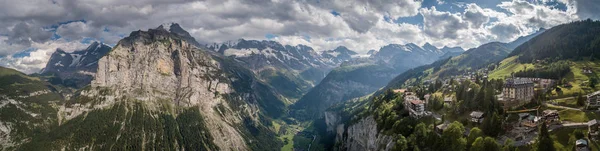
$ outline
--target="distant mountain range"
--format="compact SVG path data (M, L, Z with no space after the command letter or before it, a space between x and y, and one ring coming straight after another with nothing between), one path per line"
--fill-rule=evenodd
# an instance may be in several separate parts
M241 39L237 41L218 44L206 45L207 48L226 56L232 57L243 63L243 65L255 72L261 79L277 89L284 96L292 100L296 100L306 93L310 89L320 82L331 69L352 58L352 56L358 53L341 46L333 50L322 51L320 54L310 47L305 45L299 45L295 46L287 45L283 45L274 41L262 41Z
M297 118L306 120L320 117L327 108L335 104L354 98L366 95L375 91L384 86L393 78L397 75L409 69L434 62L444 55L451 56L458 55L463 48L449 48L439 49L427 43L423 46L419 46L415 44L410 43L405 45L393 44L387 45L381 48L377 51L370 51L372 57L366 58L357 58L343 63L328 74L326 78L322 81L316 87L312 89L291 107L293 116Z
M97 42L93 42L90 46L83 50L68 53L58 48L52 55L46 66L39 74L46 75L50 75L55 76L50 79L50 81L55 84L60 84L71 87L77 88L81 88L86 85L89 84L92 79L93 74L95 74L98 67L97 63L99 59L108 53L112 48L105 44Z
M59 49L53 53L45 68L38 74L26 75L15 70L0 67L0 150L142 150L280 150L286 140L277 136L285 132L284 126L275 123L297 124L295 119L306 121L322 118L330 107L358 97L368 96L387 89L402 87L411 79L415 82L452 75L459 72L483 68L497 63L508 56L517 56L524 61L551 58L555 55L568 58L595 57L597 39L593 31L580 40L569 34L569 30L596 29L597 23L578 26L556 27L542 34L543 30L529 36L522 37L510 43L491 42L466 51L459 47L448 47L438 48L428 43L421 46L414 44L390 44L368 52L369 57L358 57L356 52L343 46L330 50L317 51L306 45L283 45L274 41L240 40L218 44L202 45L178 24L165 24L153 29L133 31L113 47L94 41L87 49L68 52ZM347 123L342 136L359 136L345 130L354 123ZM567 48L576 48L578 56L572 56L565 52ZM542 44L548 41L565 41L571 38L569 43ZM296 134L309 135L316 139L316 135L293 132ZM548 55L531 56L538 53L548 53ZM344 137L331 141L345 141ZM370 133L374 128L366 126ZM364 140L375 140L366 136ZM564 39L557 35L567 35ZM583 45L574 47L574 43Z

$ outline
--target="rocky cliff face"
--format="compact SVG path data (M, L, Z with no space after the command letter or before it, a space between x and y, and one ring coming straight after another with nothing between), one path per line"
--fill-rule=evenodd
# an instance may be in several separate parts
M263 123L272 123L265 117L277 117L285 113L285 105L271 88L255 78L252 72L242 67L235 61L212 52L199 49L187 38L161 27L145 31L135 31L121 41L106 55L98 61L98 69L90 86L82 89L58 108L57 124L48 132L35 136L19 149L28 150L43 146L52 149L80 150L84 149L99 150L121 149L130 150L278 150L282 143Z
M377 131L377 125L373 117L371 116L364 118L357 122L345 127L345 121L340 121L341 117L334 112L326 112L325 117L327 128L328 133L335 133L336 146L335 150L362 151L387 151L392 150L395 144L395 138L387 135L382 134Z
M227 110L231 110L227 101L221 94L229 94L234 91L226 74L221 71L219 62L213 60L209 54L197 49L186 41L172 35L166 30L157 29L146 32L140 31L132 33L129 37L121 41L113 51L99 61L98 70L91 87L97 89L105 88L111 90L115 90L113 96L116 98L125 97L146 102L152 107L157 107L161 102L153 102L159 100L167 100L179 107L199 107L216 145L220 147L232 147L238 149L248 149L244 140L239 132L229 124L239 125L243 118L235 115L225 115L221 117L215 107L220 104ZM239 111L243 114L257 116L256 105L248 104L251 106Z

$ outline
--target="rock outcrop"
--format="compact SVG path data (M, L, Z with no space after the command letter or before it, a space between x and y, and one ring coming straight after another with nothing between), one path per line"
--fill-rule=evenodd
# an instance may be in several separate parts
M362 151L388 151L392 150L395 144L395 138L391 136L385 135L377 131L377 124L375 121L373 116L369 116L349 125L350 126L345 127L346 121L340 121L341 117L334 112L325 112L325 119L328 133L335 133L336 146L335 150Z
M51 125L52 129L47 133L40 134L25 142L20 149L29 150L44 146L51 150L194 150L271 150L281 148L282 142L263 123L272 123L268 117L277 117L285 113L285 105L276 92L255 77L251 71L241 66L238 62L211 51L207 51L197 47L194 40L187 36L185 31L176 30L178 26L171 25L169 30L164 26L146 31L135 31L121 41L107 54L100 59L91 85L80 90L58 107L57 125Z

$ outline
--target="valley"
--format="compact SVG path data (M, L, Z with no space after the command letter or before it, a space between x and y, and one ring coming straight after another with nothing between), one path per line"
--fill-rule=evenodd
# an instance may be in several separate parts
M0 64L0 95L0 150L144 150L309 151L313 150L362 151L448 150L453 151L541 151L568 150L585 151L600 150L600 21L588 19L562 23L547 29L531 27L509 38L501 38L481 33L470 41L449 42L436 39L436 31L422 31L430 37L416 36L402 40L368 42L379 48L363 47L349 39L313 39L307 34L292 33L304 42L282 40L286 35L262 34L258 36L239 36L237 40L228 40L236 36L230 31L206 32L212 28L235 22L227 19L210 27L185 29L178 23L158 24L147 29L105 28L102 34L117 30L127 30L128 34L113 36L115 44L107 44L104 40L89 38L78 42L87 46L64 45L52 50L34 50L20 57L31 59L43 52L47 57L38 72L26 72L10 68L19 67L12 64ZM292 19L283 19L282 23L259 20L246 21L273 24L272 29L262 27L256 30L277 31ZM386 24L408 26L387 15L375 18L384 18ZM482 22L480 26L470 22L464 28L487 28ZM345 41L326 47L314 43L327 43L333 41ZM285 14L263 14L294 18L306 18ZM48 27L47 31L57 32L62 25ZM0 62L20 56L0 56ZM331 10L327 15L348 17ZM450 33L437 33L458 38L464 37ZM182 24L207 24L186 20ZM53 33L51 38L64 40L59 34ZM506 32L511 29L489 29L495 32ZM422 21L426 11L422 7L420 11ZM418 29L431 25L425 21ZM380 40L390 36L366 38ZM305 11L311 12L318 8L308 7ZM216 40L211 38L216 34L223 34ZM449 13L446 18L462 15ZM224 14L224 16L236 16L245 14ZM361 28L360 24L345 28ZM365 34L368 30L351 34ZM203 5L196 8L209 9ZM390 35L397 38L405 35ZM149 7L144 9L165 9Z

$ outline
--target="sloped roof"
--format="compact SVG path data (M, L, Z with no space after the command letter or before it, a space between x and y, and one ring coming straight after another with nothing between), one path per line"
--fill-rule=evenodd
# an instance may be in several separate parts
M478 111L474 111L469 115L472 117L483 117L483 114L485 113Z
M423 101L419 100L410 100L408 101L412 104L423 104Z
M533 84L533 82L528 78L508 78L510 79L506 79L505 84L505 86L524 85L522 84Z
M588 126L590 126L598 124L597 120L595 119L592 120L587 122Z

